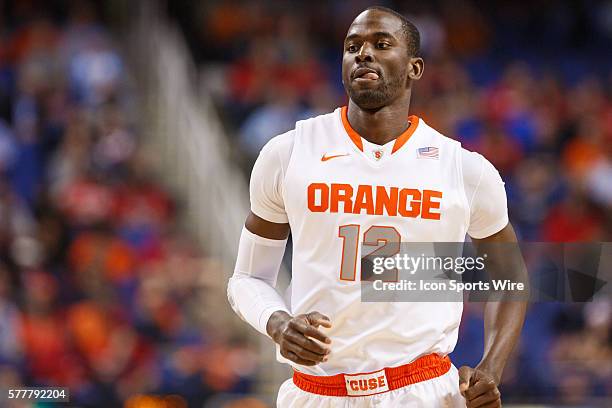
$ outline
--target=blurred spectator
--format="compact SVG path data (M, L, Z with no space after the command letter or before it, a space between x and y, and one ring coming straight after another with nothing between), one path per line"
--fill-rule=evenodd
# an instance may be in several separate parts
M202 310L208 289L198 281L212 265L196 250L194 240L180 229L173 197L156 181L139 148L137 118L122 56L98 16L99 7L93 2L72 2L61 5L20 2L13 6L0 5L3 24L0 45L0 386L69 386L73 403L85 406L115 407L137 395L161 393L183 395L166 399L177 407L200 406L219 392L251 391L257 360L244 343L227 343L224 336L203 323ZM216 361L211 375L211 360L223 357L223 362Z
M0 265L0 367L6 364L15 364L19 363L22 357L22 352L18 336L19 332L19 313L17 307L10 299L10 295L12 291L12 285L8 271L5 265Z
M299 107L296 91L286 84L280 86L274 91L270 97L270 103L262 106L254 111L245 121L241 130L240 141L243 148L249 157L256 157L263 146L270 140L272 136L288 131L293 127L299 115Z

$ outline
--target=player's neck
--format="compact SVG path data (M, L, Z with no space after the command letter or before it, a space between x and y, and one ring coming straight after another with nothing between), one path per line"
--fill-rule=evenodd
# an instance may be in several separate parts
M347 116L349 122L351 126L361 137L374 144L383 145L399 137L409 126L408 111L409 113L409 103L393 104L374 111L364 110L349 100Z

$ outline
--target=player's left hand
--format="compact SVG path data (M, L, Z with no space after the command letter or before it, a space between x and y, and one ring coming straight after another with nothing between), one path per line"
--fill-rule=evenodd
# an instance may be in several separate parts
M476 369L466 366L462 366L459 370L459 390L466 400L466 404L467 408L488 408L501 407L501 396L497 382L491 374L477 368Z

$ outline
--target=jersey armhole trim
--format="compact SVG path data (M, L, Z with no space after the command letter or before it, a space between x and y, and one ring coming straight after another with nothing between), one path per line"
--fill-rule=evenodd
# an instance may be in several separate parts
M292 141L286 168L283 168L280 153L277 152L277 157L281 166L282 178L281 183L282 181L282 189L281 196L282 194L283 203L285 207L285 213L286 211L286 207L285 203L287 202L287 198L285 194L286 188L286 178L293 160L293 151L294 151L298 136L298 130L301 126L299 120L293 130L293 141ZM286 216L288 220L288 215L286 215Z
M464 195L466 199L468 205L467 218L467 223L466 234L471 237L478 239L470 234L470 230L472 217L472 211L473 203L481 183L484 171L484 157L479 154L480 161L480 165L481 163L478 181L474 190L471 197L467 197L467 194L465 188L465 181L463 177L463 157L460 158L461 162L462 172L462 179Z
M282 159L280 155L280 152L276 152L279 163L281 168L283 188L283 197L284 195L284 185L287 172L288 169L292 158L294 146L296 141L297 127L296 125L296 127L293 131L294 135L293 134L293 139L291 144L291 148L289 154L289 156L287 162L287 168L285 169L282 164Z
M471 203L467 195L465 187L464 173L463 168L463 148L460 142L456 141L457 145L456 149L457 153L456 164L458 172L459 184L461 188L461 195L467 208L465 220L465 227L466 235L470 225L471 215Z
M509 224L509 219L507 215L504 218L500 219L500 221L482 230L480 230L472 234L468 234L471 238L478 239L483 239L491 236L499 232Z
M480 156L481 160L480 161L481 165L480 166L479 178L471 198L470 198L469 202L470 210L471 210L474 200L480 186L484 172L484 168L485 160L483 156Z

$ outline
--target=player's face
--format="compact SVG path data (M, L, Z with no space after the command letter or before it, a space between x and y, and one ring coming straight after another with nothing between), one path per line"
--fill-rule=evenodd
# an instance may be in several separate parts
M410 62L410 57L404 35L401 29L401 22L397 17L378 10L369 10L360 14L352 23L345 38L342 68L342 78L345 89L351 100L363 109L378 109L390 104L407 90L408 82L408 69Z

